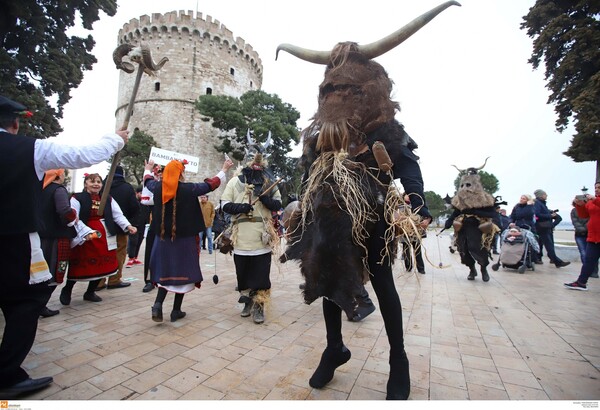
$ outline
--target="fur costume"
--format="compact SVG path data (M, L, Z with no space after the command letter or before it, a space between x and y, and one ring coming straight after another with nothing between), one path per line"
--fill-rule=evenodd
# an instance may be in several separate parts
M303 133L304 146L301 163L306 170L300 207L291 213L288 232L289 245L281 260L298 259L306 283L304 293L305 302L310 303L323 295L323 311L327 333L327 346L315 371L309 381L311 387L322 388L332 379L336 368L350 360L351 353L343 344L341 330L341 310L350 317L357 303L356 297L362 289L362 282L369 278L377 295L390 345L390 373L387 386L387 399L407 399L410 392L408 360L404 349L401 304L394 284L391 265L396 253L394 214L402 200L392 183L394 178L400 178L405 190L409 195L413 210L418 209L423 218L431 218L423 200L423 183L417 156L411 151L417 147L394 117L400 105L390 99L392 83L384 68L372 60L398 45L451 5L459 5L454 1L448 1L417 18L396 32L372 44L362 45L352 42L340 42L330 51L314 51L283 43L278 48L306 61L326 65L324 79L319 88L318 109L311 124Z
M487 164L487 158L484 165L478 168L470 168L458 171L464 174L461 178L459 187L456 194L451 201L454 211L445 223L446 230L454 225L455 233L455 242L461 258L461 263L470 268L468 279L473 280L477 274L475 263L480 264L483 281L489 281L489 276L486 268L491 258L491 249L494 237L500 230L499 214L495 209L495 198L484 190L478 172Z

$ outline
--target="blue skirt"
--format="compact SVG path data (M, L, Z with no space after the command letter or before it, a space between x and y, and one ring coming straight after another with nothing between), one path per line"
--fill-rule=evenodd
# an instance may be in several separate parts
M203 279L200 268L199 257L199 243L196 236L192 237L177 238L172 242L170 238L162 240L157 234L154 241L151 253L150 262L151 278L153 283L169 286L178 286L192 283L199 287Z

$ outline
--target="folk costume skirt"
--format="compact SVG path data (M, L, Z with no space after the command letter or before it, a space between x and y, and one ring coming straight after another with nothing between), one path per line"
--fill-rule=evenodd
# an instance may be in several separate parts
M203 277L200 269L199 256L200 252L198 235L189 237L177 237L174 241L169 238L162 239L157 234L154 239L150 260L150 269L152 282L172 292L179 293L186 293L200 287Z
M108 250L107 235L105 228L98 216L91 216L86 225L95 230L101 232L102 237L86 241L82 244L71 249L71 255L69 264L68 279L78 281L89 281L104 278L115 274L118 269L118 264L116 250Z

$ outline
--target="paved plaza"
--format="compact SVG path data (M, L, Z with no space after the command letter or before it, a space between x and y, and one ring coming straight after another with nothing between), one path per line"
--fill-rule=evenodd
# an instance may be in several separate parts
M150 309L157 292L143 293L143 267L124 269L124 279L132 282L132 287L97 292L104 299L100 304L83 301L84 283L75 284L71 306L62 306L58 300L60 287L52 296L48 307L62 311L58 316L40 319L36 341L24 364L31 377L54 376L54 383L26 400L385 400L389 348L379 309L361 323L343 322L344 341L353 354L349 362L339 368L332 382L322 390L312 389L307 382L317 365L326 340L320 300L306 306L298 286L302 281L297 263L272 265L272 299L265 324L257 325L240 315L232 255L202 252L200 259L205 280L201 288L186 295L182 306L188 316L172 324L168 319L174 296L169 293L163 307L165 322L152 322ZM560 270L546 262L523 274L511 269L490 270L491 281L467 281L468 269L460 264L458 254L449 253L449 236L430 234L425 243L428 260L425 275L406 273L400 260L395 264L396 285L402 301L406 348L411 366L411 400L600 400L600 279L590 279L587 293L563 288L562 283L575 280L582 264L575 262ZM220 280L216 286L211 279L216 272ZM370 283L366 288L376 301ZM0 315L0 328L5 327Z

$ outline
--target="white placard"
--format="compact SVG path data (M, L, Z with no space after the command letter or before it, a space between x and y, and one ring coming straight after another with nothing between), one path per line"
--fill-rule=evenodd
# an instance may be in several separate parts
M188 162L185 168L186 172L198 173L199 157L196 157L185 154L180 153L173 151L166 150L154 147L152 146L149 159L160 165L166 165L172 160L187 160Z

